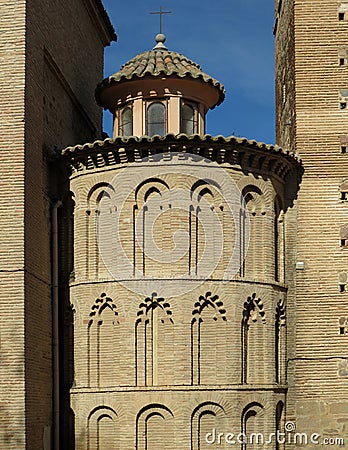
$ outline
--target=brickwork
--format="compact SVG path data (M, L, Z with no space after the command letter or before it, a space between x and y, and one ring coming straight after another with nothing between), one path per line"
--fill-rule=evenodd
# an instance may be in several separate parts
M0 0L0 131L0 262L0 449L52 449L52 353L51 206L59 198L64 203L59 212L59 290L61 330L61 446L64 450L157 449L184 449L225 448L206 444L203 438L215 428L217 432L270 433L282 428L286 419L296 421L297 430L346 437L348 417L346 405L348 366L345 356L348 316L344 302L348 293L347 260L347 126L348 117L347 50L348 4L327 0L315 3L277 0L275 9L277 129L277 143L302 157L305 171L298 195L302 172L291 152L241 139L206 138L118 139L66 149L63 166L56 161L58 148L101 138L101 110L95 105L94 88L102 78L103 48L115 36L98 0L68 1L31 0L12 2ZM131 280L146 286L146 276L161 280L161 291L136 292L111 273L99 251L97 231L107 216L119 224L119 240L134 268ZM222 187L200 179L199 156L215 160L241 191L250 219L250 244L230 216ZM180 258L162 263L143 251L137 240L142 236L144 247L155 249L146 232L135 234L138 225L146 231L157 211L150 209L152 201L177 188L191 193L191 202L183 212L170 203L160 203L160 213L151 230L159 250L169 254L177 249L173 231L183 229L189 250ZM153 154L166 153L160 165L165 167L172 151L179 151L183 173L144 178L130 165L148 156L154 168ZM204 264L200 265L207 239L201 221L212 225L215 215L223 233L223 249L219 255L217 231L210 240ZM215 88L202 92L202 84L189 79L190 99L201 103L197 111L205 111L204 97ZM235 277L224 277L236 241L240 267ZM125 189L138 179L122 211L115 200L117 191ZM129 173L126 184L110 188L111 179L125 167ZM103 254L119 264L120 256L111 245ZM142 208L146 212L136 226L135 217ZM191 287L183 294L177 294L183 283ZM211 264L216 266L209 276L203 276ZM237 215L241 224L245 218L240 208ZM219 103L223 98L223 87L219 85ZM192 160L184 159L187 152L195 154ZM162 73L159 87L168 81Z
M242 273L231 279L222 279L239 233L234 222L227 213L226 196L211 183L206 186L214 195L209 201L223 226L224 250L215 269L206 281L188 262L195 259L195 254L160 266L148 254L142 255L134 234L134 212L145 206L148 215L151 208L150 193L178 190L193 192L202 171L201 165L182 156L175 169L182 167L178 172L147 178L142 177L138 167L130 164L136 153L154 152L145 139L135 146L130 142L125 149L121 143L87 146L66 151L66 160L72 172L70 186L74 199L74 250L75 270L70 285L70 299L73 305L74 386L71 390L71 403L75 414L75 449L120 448L146 449L151 442L152 448L182 449L212 448L204 439L215 427L218 432L273 432L283 419L286 346L285 342L286 288L284 284L283 232L285 180L298 167L294 159L278 154L252 150L246 143L210 147L202 142L190 145L190 152L197 153L203 149L225 169L225 174L236 182L245 199L251 219L251 239ZM104 215L109 215L113 227L119 224L119 237L128 259L134 261L137 271L132 280L147 286L147 276L158 280L159 294L150 292L145 296L123 285L123 280L108 271L99 252L97 233ZM213 236L203 237L198 226L196 233L191 232L190 219L178 209L168 209L163 202L158 219L161 225L149 230L162 252L173 252L173 233L178 229L187 232L192 242L188 249L197 249L212 239L213 248L218 246ZM123 206L117 203L117 194L111 180L126 167L128 177L114 184L117 191L128 191L134 179L138 180ZM173 295L183 283L178 274L192 286L183 295ZM174 141L153 145L158 153L173 147ZM167 165L168 156L158 161L160 168ZM175 150L187 149L185 143L176 143ZM109 244L116 260L120 257L113 245ZM210 253L207 265L212 264L214 255ZM201 207L199 214L209 215L208 211ZM183 211L195 211L193 204Z
M209 386L209 389L165 388L156 390L131 388L113 392L78 392L78 406L75 406L75 394L72 399L77 418L76 427L81 433L77 435L76 450L85 449L88 441L90 449L101 448L109 448L114 444L114 448L124 449L128 448L145 449L151 443L151 448L158 449L165 447L172 450L185 448L194 450L216 448L226 448L231 447L223 442L218 446L216 438L214 446L205 442L205 436L215 428L217 433L232 433L236 435L241 432L241 422L246 422L244 429L247 433L258 432L261 428L267 435L274 430L276 411L275 405L283 404L283 395L274 393L265 387L248 392L241 389L237 391L220 386ZM253 420L244 420L249 416ZM105 405L98 408L94 405Z
M344 152L345 142L344 132L348 119L345 103L345 92L347 88L347 66L341 50L347 47L347 19L341 10L345 8L338 1L325 0L317 3L285 1L280 9L276 34L277 80L277 134L279 143L287 144L299 154L303 161L305 170L296 206L296 210L289 219L289 237L295 247L290 260L295 268L295 261L304 262L304 270L288 271L289 288L288 305L289 318L293 313L293 332L288 335L289 355L295 359L290 362L288 372L289 386L287 418L296 420L298 429L304 430L308 429L326 435L347 437L348 410L342 404L342 399L347 397L347 383L344 360L336 359L346 357L346 334L339 335L339 317L346 314L345 280L339 274L346 269L347 255L340 241L340 230L347 221L346 203L340 191L341 183L346 179L348 163ZM293 105L291 132L281 119L287 112L287 102ZM285 71L285 101L280 101L283 80L280 75Z
M0 240L1 251L0 258L0 331L1 339L0 390L1 404L0 411L1 417L0 446L4 448L25 448L25 373L24 340L24 248L17 243L24 241L24 177L23 170L24 140L24 129L25 43L24 39L25 21L25 1L16 2L0 1L0 48L1 60L0 87L1 92L0 105L1 116L0 125L0 174L1 178L0 193L1 197L0 210L2 218Z
M93 96L93 88L102 77L103 61L103 48L111 38L94 2L48 2L37 0L9 2L5 0L0 2L0 43L1 63L0 86L1 93L0 106L0 178L1 246L0 267L0 327L1 345L0 384L1 408L0 447L5 449L48 449L52 424L52 371L50 218L51 202L59 197L57 174L51 175L48 161L58 147L100 137L101 127L101 111L96 106Z

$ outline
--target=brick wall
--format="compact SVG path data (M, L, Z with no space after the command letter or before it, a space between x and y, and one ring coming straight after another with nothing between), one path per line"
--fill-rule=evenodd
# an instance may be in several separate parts
M52 425L52 372L50 218L51 201L61 196L56 183L59 178L49 164L54 148L101 137L101 111L96 106L93 96L94 88L102 77L103 63L103 48L107 43L106 35L94 2L81 2L28 0L27 2L0 1L0 43L1 63L0 86L1 91L0 108L0 169L1 255L0 324L1 346L0 354L1 406L0 448L20 448L37 449L43 447L44 429Z
M67 151L67 162L72 170L70 188L74 197L74 239L75 271L70 284L70 292L73 308L70 338L74 341L74 382L71 393L75 422L75 449L120 448L145 449L145 439L155 448L187 448L212 448L205 441L205 435L215 427L220 432L274 432L276 423L280 424L285 400L285 327L286 289L283 283L283 269L275 270L276 261L282 266L282 220L278 224L278 240L275 235L275 199L282 204L287 184L283 178L286 163L281 154L253 151L242 144L224 146L220 155L219 145L209 151L219 162L222 155L224 169L210 168L210 178L216 180L214 170L224 172L224 177L233 179L245 197L251 219L251 240L243 273L222 280L240 235L226 203L225 183L199 184L206 173L203 164L182 156L178 164L168 163L169 155L165 152L176 142L150 144L144 139L135 147L131 141L124 149L122 143L86 146L75 154ZM207 251L205 264L214 266L214 253L218 247L218 226L214 227L214 233L204 236L199 227L190 226L188 211L194 211L177 192L192 192L192 186L199 186L203 196L205 187L213 195L208 197L210 207L205 210L203 200L198 216L208 232L207 219L213 210L223 231L223 249L215 268L206 279L194 267L197 248ZM147 238L152 237L160 250L172 256L175 232L179 230L191 241L183 257L176 260L174 256L165 264L150 256L153 248L143 254L134 233L134 223L142 230L142 207L148 215L152 210L151 195L163 195L163 203L157 208L155 226L147 230ZM156 164L146 164L145 175L141 163L128 166L127 157L162 150L167 155ZM105 218L110 221L108 232L118 229L117 240L98 247L97 228L102 229ZM122 270L121 252L115 241L120 242L129 261L135 262L136 275L118 276L117 267ZM114 266L104 263L98 249L104 249L103 258L109 255L116 265L116 272L108 272ZM190 145L191 153L207 148L203 142ZM172 193L172 208L168 207L166 193ZM123 206L118 195L126 192L127 200ZM186 293L178 294L184 282L188 287ZM117 173L123 174L116 183L112 181ZM187 152L185 142L174 147L179 151L182 144ZM156 170L170 172L154 176ZM74 156L78 162L69 161L69 156ZM146 169L151 171L152 176L146 177ZM129 281L138 287L133 291ZM280 248L275 252L276 241Z
M25 42L24 38L25 24L25 1L14 2L0 1L0 56L1 62L0 85L1 94L0 103L0 175L1 179L0 188L1 201L0 206L1 222L0 245L1 249L0 258L0 334L1 338L0 357L0 386L1 408L0 446L4 448L25 448L25 402L24 317L24 250L22 245L24 234L24 178L23 174L24 160L24 130Z
M305 262L304 270L288 271L290 284L289 299L292 304L294 331L288 338L290 354L296 360L289 363L288 419L294 418L302 431L312 430L322 434L345 437L348 412L342 402L347 396L347 380L344 368L346 363L331 357L346 357L347 336L339 334L339 317L346 314L346 292L340 293L339 273L346 270L348 253L340 244L340 229L348 220L346 202L340 200L340 185L347 175L348 162L346 156L341 151L340 135L344 135L348 122L348 112L344 105L344 91L347 86L347 62L340 60L347 45L347 17L339 21L339 2L330 0L318 2L283 2L276 38L277 76L277 91L281 92L282 72L292 73L292 79L285 82L285 89L295 110L295 119L292 123L294 140L288 139L289 132L280 121L283 108L278 99L278 140L296 149L303 161L305 171L297 203L296 212L289 223L289 232L296 247L292 268L296 260ZM293 43L290 49L288 38L281 32L289 28ZM311 362L300 358L315 358Z

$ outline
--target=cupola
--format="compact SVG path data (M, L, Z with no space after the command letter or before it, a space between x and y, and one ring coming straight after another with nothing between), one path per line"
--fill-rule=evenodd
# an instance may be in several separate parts
M165 45L166 37L159 33L156 37L156 45L152 50L141 53L123 65L119 71L105 79L99 84L96 90L96 98L99 105L112 113L114 118L113 137L123 136L164 135L171 133L175 135L182 133L189 135L205 133L205 117L207 112L223 102L225 95L224 87L216 80L203 72L200 66L180 53L169 51Z

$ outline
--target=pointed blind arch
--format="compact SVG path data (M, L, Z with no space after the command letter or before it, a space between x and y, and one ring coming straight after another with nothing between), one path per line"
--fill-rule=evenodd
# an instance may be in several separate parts
M223 302L218 295L213 295L210 291L204 295L200 295L198 301L194 303L194 308L192 312L191 329L191 384L194 385L226 383L227 365L227 337L230 330L225 308ZM219 359L218 355L224 355L223 359Z
M87 386L104 386L109 384L113 380L119 378L120 374L119 360L115 356L119 350L120 340L118 336L118 327L120 324L118 316L117 307L113 301L106 293L102 293L95 301L90 310L87 328Z
M253 293L244 304L244 307L242 312L241 331L241 347L242 353L241 357L242 367L242 384L252 383L259 380L263 375L263 360L262 356L263 346L263 326L265 323L265 313L262 300L256 296L256 293ZM256 354L260 355L258 359L252 357Z
M153 294L140 303L135 324L135 381L137 386L153 386L164 385L170 382L173 371L165 376L165 372L164 368L174 353L174 321L171 306L163 297L157 297L156 293Z

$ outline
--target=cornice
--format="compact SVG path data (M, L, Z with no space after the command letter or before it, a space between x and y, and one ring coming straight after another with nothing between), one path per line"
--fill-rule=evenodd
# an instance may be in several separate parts
M302 167L300 158L295 154L275 145L270 145L245 138L204 135L189 135L182 134L176 135L168 134L164 136L120 137L65 148L61 153L65 162L70 168L71 174L89 172L111 166L139 162L143 159L162 153L168 154L172 152L197 155L215 161L220 164L227 164L233 166L239 166L242 171L261 174L268 173L284 181L290 173Z

